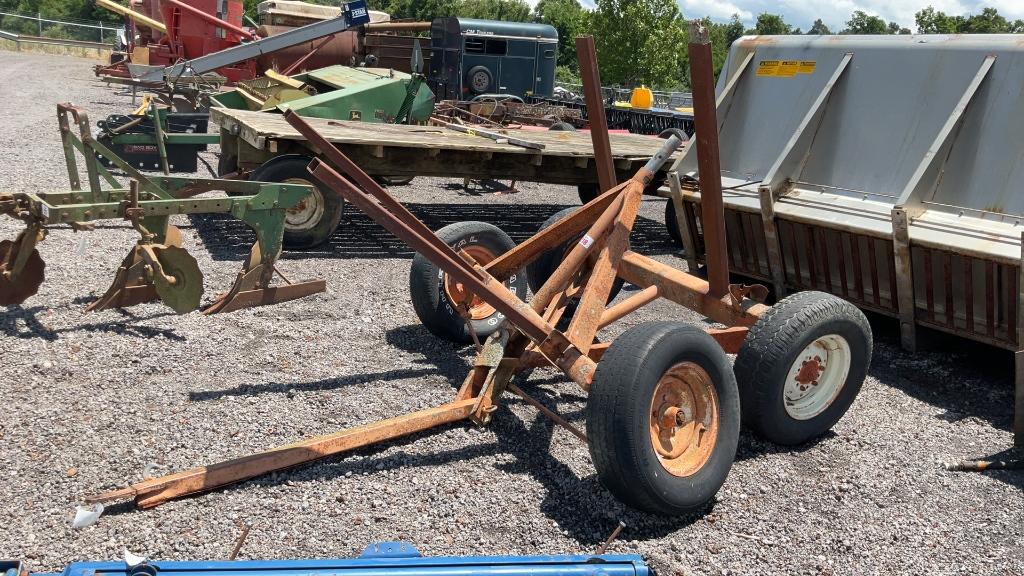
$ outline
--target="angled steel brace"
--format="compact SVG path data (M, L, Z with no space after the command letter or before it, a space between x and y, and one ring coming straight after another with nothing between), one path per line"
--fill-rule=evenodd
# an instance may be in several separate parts
M916 307L914 291L913 272L909 226L913 218L924 212L923 194L936 188L953 142L952 135L957 131L967 108L994 64L995 55L989 55L985 58L904 188L891 213L898 307L900 323L901 346L908 351L916 351Z
M770 272L777 299L785 296L785 271L782 256L782 249L775 221L775 200L790 190L805 166L807 159L834 88L847 70L853 54L848 52L838 64L829 79L804 117L758 188Z

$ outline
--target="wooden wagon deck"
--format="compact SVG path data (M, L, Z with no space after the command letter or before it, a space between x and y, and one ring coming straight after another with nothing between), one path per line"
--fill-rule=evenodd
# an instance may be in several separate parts
M584 132L509 130L510 136L543 144L544 150L531 149L435 126L399 125L308 118L308 122L371 175L402 176L429 176L475 178L510 178L518 180L566 184L597 183L597 177L590 135ZM213 108L210 121L221 128L222 153L237 156L239 167L244 170L254 168L271 157L289 153L310 153L302 136L278 114ZM659 150L661 141L651 136L611 134L611 146L619 179L628 178Z

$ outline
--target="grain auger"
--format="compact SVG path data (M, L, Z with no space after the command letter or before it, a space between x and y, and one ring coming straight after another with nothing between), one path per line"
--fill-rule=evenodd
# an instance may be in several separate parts
M325 291L324 280L291 283L274 266L281 252L286 212L300 203L311 191L306 185L163 177L150 177L138 171L92 137L87 114L68 103L58 106L58 118L72 192L55 193L0 193L0 212L25 222L26 227L14 241L0 241L0 305L18 305L36 293L44 279L45 265L35 246L45 238L48 227L64 224L79 232L92 231L96 220L119 219L128 221L141 237L119 266L110 288L86 309L91 311L122 308L159 299L180 314L198 308L203 292L203 276L194 257L182 246L181 231L168 221L175 214L229 214L251 226L257 240L230 288L203 311L209 314L286 301ZM100 156L124 172L132 181L127 189L97 160ZM89 189L83 190L76 153L84 157ZM214 191L226 192L228 196L198 197ZM285 285L271 286L275 274L280 275ZM73 134L72 121L80 129L80 137ZM113 188L103 189L101 179Z

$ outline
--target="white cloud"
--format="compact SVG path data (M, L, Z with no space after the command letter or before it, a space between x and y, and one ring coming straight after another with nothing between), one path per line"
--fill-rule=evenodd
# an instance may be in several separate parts
M914 13L931 4L936 10L952 14L978 13L985 7L995 7L1007 20L1024 19L1024 3L1020 0L773 0L677 0L686 17L710 16L716 20L726 20L736 13L746 24L752 24L758 14L765 12L781 14L786 21L806 31L817 17L834 30L842 29L852 13L857 9L880 17L888 22L894 21L915 31Z
M821 18L834 32L843 29L854 11L861 10L871 15L879 16L887 22L894 21L916 32L914 13L930 5L938 11L953 15L977 14L985 7L996 8L1000 14L1009 20L1024 19L1024 0L676 0L686 18L708 16L717 21L729 20L736 13L745 24L752 26L758 14L765 12L781 14L787 22L806 31L816 19ZM595 0L579 0L584 7L594 9ZM525 0L533 7L538 0Z
M679 4L684 14L688 17L692 16L699 17L709 16L716 20L725 20L730 19L733 14L737 14L745 22L751 22L757 16L749 9L741 7L739 4L744 4L743 0L738 0L739 5L735 2L719 0L679 0Z

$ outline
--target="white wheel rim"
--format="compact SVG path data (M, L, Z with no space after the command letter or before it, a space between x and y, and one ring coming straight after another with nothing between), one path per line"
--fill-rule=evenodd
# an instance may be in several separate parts
M303 231L315 228L322 218L325 211L324 200L321 192L314 186L313 191L293 207L286 211L285 226L286 230ZM297 178L292 178L285 181L286 183L312 185L309 181Z
M790 367L785 385L783 400L786 411L793 419L806 420L816 417L827 409L837 397L845 384L850 369L852 356L849 344L845 338L836 334L830 334L818 338L803 349Z

